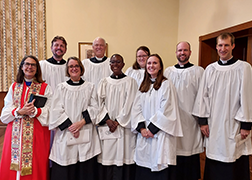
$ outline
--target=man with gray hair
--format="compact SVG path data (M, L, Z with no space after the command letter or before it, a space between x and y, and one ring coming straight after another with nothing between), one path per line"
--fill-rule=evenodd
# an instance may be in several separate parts
M96 88L99 82L102 78L110 76L112 73L111 69L110 68L110 59L105 56L106 46L106 42L103 38L99 37L97 37L93 42L92 48L93 48L94 53L95 57L88 59L86 59L82 60L82 63L85 69L85 72L83 76L83 79L87 81L91 82L95 84L95 86Z

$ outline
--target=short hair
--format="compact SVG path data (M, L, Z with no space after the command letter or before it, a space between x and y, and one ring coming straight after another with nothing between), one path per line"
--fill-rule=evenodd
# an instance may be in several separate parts
M124 61L123 57L119 54L113 54L110 59L111 61L112 58L117 56L121 58L122 59L122 63L124 63Z
M37 82L38 81L39 83L43 83L44 82L42 78L42 74L39 62L37 58L35 56L31 55L28 55L26 56L22 59L18 69L17 77L16 78L16 82L19 83L23 83L24 79L24 75L25 76L23 71L22 68L26 59L29 58L30 58L36 61L36 72L35 77Z
M229 36L231 39L231 45L235 44L235 38L232 33L226 32L224 32L220 34L216 39L216 43L218 44L218 39L228 39Z
M176 51L177 51L177 47L180 43L184 42L188 44L189 48L189 51L191 51L191 46L189 42L185 41L180 41L182 42L177 43L176 47Z
M144 51L149 57L150 55L150 51L148 47L144 46L140 46L136 51L136 56L137 56L137 52L140 50ZM136 59L132 67L134 69L141 69L141 68L137 61L137 57L136 58Z
M61 40L63 43L63 45L64 43L67 48L67 43L64 37L62 36L55 36L51 42L51 46L53 46L53 43L57 41L57 40Z
M159 71L157 75L157 77L155 83L154 82L153 87L156 91L157 90L161 87L162 82L167 79L163 74L163 71L164 67L163 62L161 58L158 54L154 54L150 55L148 59L151 57L155 57L159 59L161 69ZM150 81L151 76L148 72L146 66L147 66L147 62L145 68L145 73L144 78L140 86L139 91L144 92L148 92L148 90L150 89L151 83L151 79ZM148 60L147 61L148 63Z
M101 38L102 37L98 37L96 38L95 38L92 44L92 47L94 45L95 41L99 40L100 39L103 41L105 46L106 46L106 42L105 39Z
M77 61L79 66L80 66L81 71L80 76L82 76L84 74L85 70L85 69L82 63L79 58L78 58L74 56L71 57L70 56L67 60L66 65L66 76L70 77L70 75L68 71L68 67L69 69L68 65L70 60L76 60Z

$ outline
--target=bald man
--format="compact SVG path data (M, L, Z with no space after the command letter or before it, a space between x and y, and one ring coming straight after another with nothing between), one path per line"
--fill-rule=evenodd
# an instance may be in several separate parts
M172 80L177 92L179 103L179 110L182 126L183 133L184 137L177 137L177 164L176 168L177 172L177 180L196 180L200 179L200 162L199 155L203 150L203 145L201 131L196 119L191 115L197 93L202 75L204 71L202 67L196 66L190 63L189 60L191 54L190 43L182 41L178 43L176 47L176 55L178 62L175 66L169 67L165 70L164 74L168 79Z
M95 57L88 59L84 59L82 62L83 65L85 69L85 72L83 76L83 79L90 82L94 83L96 87L101 79L105 77L109 76L113 73L112 72L110 68L110 59L105 56L106 46L106 42L103 38L99 37L97 37L93 42L92 46L94 54Z

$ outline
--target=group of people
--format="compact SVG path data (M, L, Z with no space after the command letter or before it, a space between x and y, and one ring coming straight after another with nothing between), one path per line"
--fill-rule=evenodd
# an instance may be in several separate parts
M67 42L62 36L55 36L51 43L51 50L53 55L50 59L38 61L35 56L25 56L20 63L16 80L11 86L4 100L5 104L1 116L1 121L7 124L0 167L0 179L10 180L14 179L21 180L31 179L48 180L74 180L78 179L97 180L150 180L154 179L163 180L197 180L201 178L200 165L200 155L206 148L206 159L204 175L204 180L250 180L249 155L252 154L251 137L252 113L252 76L251 67L247 62L236 59L232 54L235 44L233 35L229 33L221 33L216 40L216 47L220 60L209 65L205 70L189 62L191 51L190 43L184 41L177 43L176 50L177 64L165 69L161 57L157 54L151 54L149 48L141 45L136 52L136 61L124 74L122 70L125 64L123 57L119 54L113 54L109 59L105 55L106 43L104 39L99 37L94 40L92 46L95 57L81 61L76 57L70 57L66 60L62 59L67 49ZM46 99L42 106L35 102L40 100L31 98L35 96ZM51 162L49 171L49 158Z

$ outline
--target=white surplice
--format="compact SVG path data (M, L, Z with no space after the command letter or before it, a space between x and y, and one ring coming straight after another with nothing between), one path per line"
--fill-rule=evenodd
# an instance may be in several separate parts
M135 150L136 136L135 134L131 132L131 127L130 118L132 105L137 91L137 84L135 80L128 76L123 77L125 78L118 79L114 79L110 77L105 78L101 80L99 84L97 89L98 93L98 99L100 112L97 119L97 124L102 121L107 113L111 120L117 120L119 124L117 128L121 136L120 138L112 139L107 139L101 140L102 152L98 157L98 162L104 165L114 165L121 166L124 164L134 164L133 158ZM106 124L103 126L107 126Z
M251 91L252 87L252 79L251 66L246 62L239 60L233 64L224 66L220 65L216 62L211 64L205 69L195 103L193 113L195 116L208 118L209 132L209 138L206 138L206 156L211 159L223 162L233 162L242 155L248 155L252 153L251 138L251 132L247 139L242 141L240 137L240 132L241 122L252 122L252 95Z
M95 89L93 84L85 81L82 85L74 86L69 84L65 82L59 84L56 89L54 95L52 102L49 123L49 129L56 129L55 135L50 155L50 159L60 165L64 166L77 163L77 161L83 162L97 155L101 152L99 138L96 130L94 124L96 120L98 106L97 101L97 97ZM72 123L79 121L83 118L82 112L87 110L90 116L92 122L83 126L80 130L84 136L87 131L90 138L89 142L73 145L67 146L67 139L72 136L72 135L68 129L61 130L57 127L60 125L68 118L70 119Z
M42 75L42 79L46 81L46 83L50 85L53 91L55 90L57 85L69 79L66 75L66 69L65 71L66 65L67 64L55 64L51 63L46 60L43 60L39 61L41 69Z
M138 85L139 88L143 80L145 71L145 68L139 69L134 69L131 67L130 67L126 70L125 74L135 79Z
M172 81L176 89L179 105L179 110L182 127L183 133L183 137L177 137L177 155L185 156L189 156L191 155L200 153L204 151L203 146L203 141L202 136L198 122L192 115L192 111L198 90L201 78L204 71L202 67L197 66L193 66L186 68L181 69L174 66L170 66L164 71L164 75Z
M112 72L110 68L110 58L107 58L104 62L96 63L93 62L88 59L84 59L82 62L83 65L85 69L85 72L83 76L82 75L83 80L94 83L96 88L98 84L101 79L109 76L113 73Z
M182 137L183 136L181 124L179 116L177 97L175 88L170 80L166 80L162 82L161 87L157 90L153 89L153 83L148 91L149 92L142 93L138 91L134 102L132 110L131 123L132 131L136 132L136 128L140 122L144 122L147 129L149 123L153 123L156 127L160 129L155 135L154 138L148 138L142 137L141 133L138 133L137 136L136 153L135 151L134 159L137 165L149 168L153 171L160 171L166 168L170 165L176 165L176 136Z

